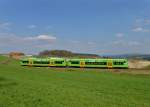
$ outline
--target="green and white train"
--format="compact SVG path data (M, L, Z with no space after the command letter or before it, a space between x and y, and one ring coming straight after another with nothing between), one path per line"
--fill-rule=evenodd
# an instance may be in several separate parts
M128 60L126 59L99 59L101 58L97 59L77 59L71 58L73 59L66 58L68 59L64 58L25 58L21 60L21 65L24 66L36 66L51 67L78 67L85 68L83 67L88 68L128 68Z

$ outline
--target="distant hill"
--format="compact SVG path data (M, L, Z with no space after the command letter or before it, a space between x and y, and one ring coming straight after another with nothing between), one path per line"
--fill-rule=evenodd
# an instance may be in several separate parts
M46 50L39 53L40 58L41 57L48 57L46 56L53 57L70 57L83 58L100 58L100 56L96 54L92 54L82 53L75 53L70 51L64 50Z
M103 56L106 57L118 58L122 58L133 59L137 59L150 60L150 54L123 54L119 55L115 55Z

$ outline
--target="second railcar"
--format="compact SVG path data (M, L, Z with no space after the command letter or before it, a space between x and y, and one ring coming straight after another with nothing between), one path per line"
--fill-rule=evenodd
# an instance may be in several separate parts
M97 68L128 68L128 61L125 59L69 59L68 62L68 66L73 67L82 67Z

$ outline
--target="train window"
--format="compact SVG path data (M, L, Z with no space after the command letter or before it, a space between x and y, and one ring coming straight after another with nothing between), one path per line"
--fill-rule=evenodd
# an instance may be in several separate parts
M29 61L22 61L22 63L29 63Z
M55 64L61 64L65 61L55 61Z
M86 65L106 65L108 63L104 62L85 62Z
M117 65L123 65L125 63L123 62L115 62L112 64Z
M99 62L99 65L106 65L108 63L104 62Z
M39 61L35 61L32 63L37 64L41 64L41 62Z
M37 64L49 64L49 61L35 61L32 63Z
M44 62L40 62L43 64L49 64L49 61L42 61Z
M71 64L79 64L79 61L71 61Z
M85 62L86 66L87 65L91 64L89 62Z

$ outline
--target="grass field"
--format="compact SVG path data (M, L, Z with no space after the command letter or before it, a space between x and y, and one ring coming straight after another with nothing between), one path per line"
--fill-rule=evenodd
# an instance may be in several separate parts
M0 57L0 107L150 107L150 75L137 75L122 73L115 73L109 72L105 69L100 72L97 72L101 70L87 69L74 69L68 68L70 69L58 68L45 68L23 67L19 65L19 62L14 60L3 57Z

